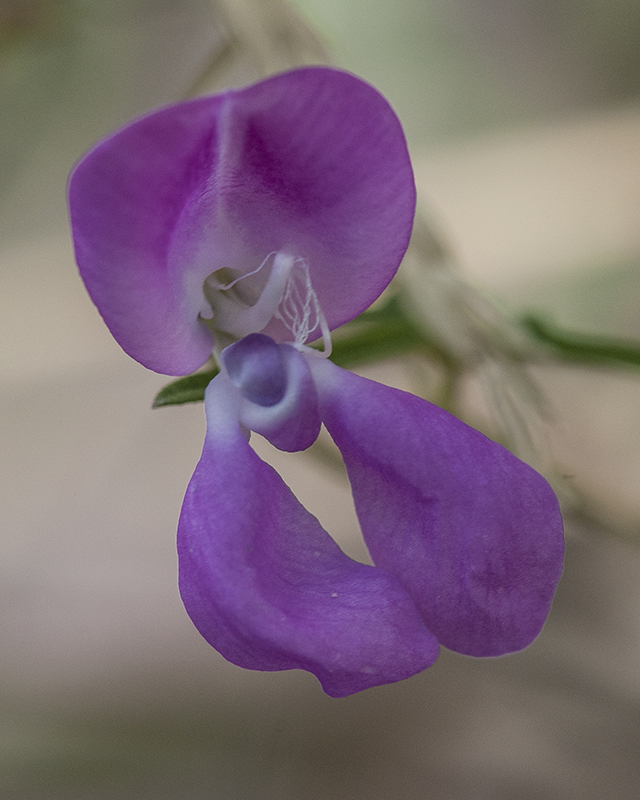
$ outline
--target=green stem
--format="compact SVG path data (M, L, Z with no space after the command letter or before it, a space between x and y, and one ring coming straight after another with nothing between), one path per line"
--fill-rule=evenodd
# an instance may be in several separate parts
M521 323L524 329L537 341L543 344L551 346L562 359L571 363L612 364L626 364L632 366L640 366L640 344L616 338L594 336L567 331L557 327L546 320L534 314L527 314L521 318Z

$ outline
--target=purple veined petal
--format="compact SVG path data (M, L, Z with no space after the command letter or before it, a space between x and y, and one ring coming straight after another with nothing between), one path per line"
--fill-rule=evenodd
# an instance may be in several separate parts
M247 428L264 436L278 449L291 452L305 450L313 444L319 435L321 424L319 415L316 389L306 357L290 345L278 345L269 337L256 332L222 350L221 359L231 381L240 391L238 415L241 423Z
M198 282L198 276L177 274L169 268L168 255L175 229L185 206L201 190L216 158L216 134L224 95L177 105L138 120L95 146L76 166L69 183L69 206L76 260L89 294L115 338L127 353L150 369L169 374L187 374L202 365L211 353L213 338L207 327L197 321L198 301L190 281Z
M178 528L179 586L187 612L204 638L228 660L245 668L263 670L305 669L315 674L327 694L339 698L370 687L403 679L432 665L439 648L402 585L386 571L354 562L343 553L314 518L300 505L276 472L253 452L238 426L235 387L221 375L214 379L206 392L207 434L202 455L187 490Z
M395 575L408 590L428 626L444 646L467 655L495 656L525 648L538 635L547 617L562 567L564 545L562 523L555 495L545 480L511 453L441 409L417 397L353 375L327 362L312 363L319 391L321 418L344 456L359 520L374 563Z
M187 374L203 364L211 352L212 336L198 315L204 310L203 280L224 267L246 276L283 248L308 262L312 284L330 328L339 326L367 308L391 280L408 244L415 206L415 190L407 148L399 122L385 99L373 88L352 75L325 67L310 67L279 75L247 88L177 104L139 119L98 144L76 167L69 182L69 204L77 262L89 293L116 339L130 355L151 369L168 374ZM280 342L291 336L277 319L264 329Z

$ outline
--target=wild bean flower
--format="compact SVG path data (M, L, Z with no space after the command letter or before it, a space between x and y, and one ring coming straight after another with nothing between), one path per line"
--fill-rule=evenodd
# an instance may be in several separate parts
M543 478L500 446L427 401L341 370L330 361L330 331L364 311L390 282L407 247L415 208L415 192L409 157L400 124L386 101L372 87L344 72L318 67L281 74L250 87L176 104L139 119L97 145L77 166L70 180L69 201L77 262L89 293L117 341L134 358L153 371L180 376L198 369L213 355L221 370L205 391L207 430L202 455L187 490L178 527L179 585L185 607L202 636L232 663L258 670L306 669L315 674L328 694L338 697L408 677L433 664L441 645L472 656L494 656L524 648L536 637L546 619L562 565L562 527L555 496ZM375 567L348 558L248 442L253 430L284 451L303 451L316 440L323 422L345 460L360 525ZM322 338L322 351L308 344Z

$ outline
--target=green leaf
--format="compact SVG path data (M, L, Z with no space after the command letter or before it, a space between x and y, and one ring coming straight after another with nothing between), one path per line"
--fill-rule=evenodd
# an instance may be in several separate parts
M204 372L198 372L179 379L163 387L157 395L153 403L153 408L197 402L203 401L206 388L212 379L218 374L219 370L215 368Z

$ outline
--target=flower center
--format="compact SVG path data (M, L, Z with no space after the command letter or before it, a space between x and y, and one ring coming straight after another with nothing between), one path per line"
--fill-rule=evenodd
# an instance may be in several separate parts
M330 356L331 344L329 328L311 283L309 266L307 260L284 251L269 253L256 269L229 281L231 270L217 270L204 280L203 291L210 310L209 316L206 311L200 315L214 331L220 331L238 338L263 330L273 318L280 320L291 333L293 346L300 350L307 350L306 341L314 331L323 339L323 355Z

